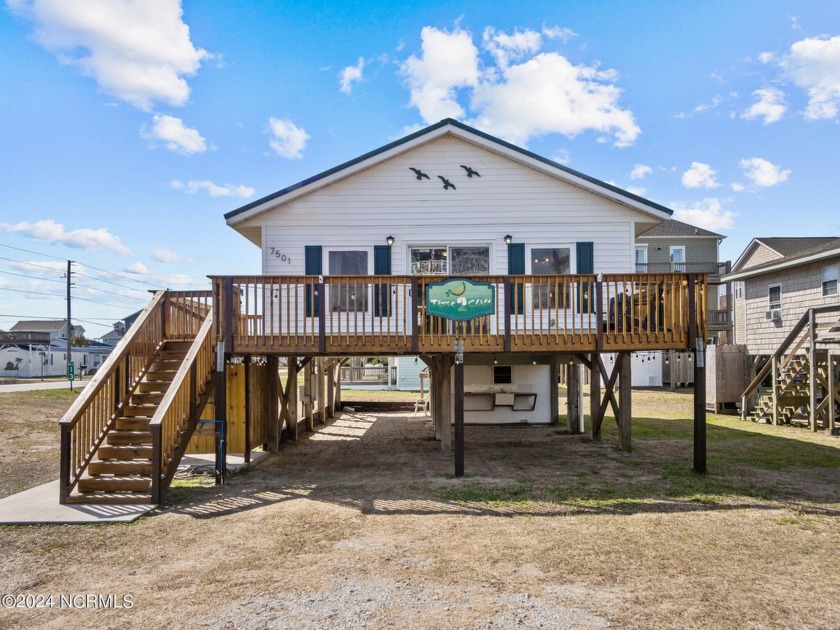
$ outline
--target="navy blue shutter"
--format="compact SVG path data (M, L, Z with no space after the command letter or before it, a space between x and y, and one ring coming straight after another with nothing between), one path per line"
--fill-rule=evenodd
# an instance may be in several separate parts
M594 242L578 242L576 245L576 274L594 274ZM595 289L587 283L583 283L579 308L579 312L594 312L595 301L590 299L590 294Z
M390 284L382 283L378 283L374 285L374 316L390 317L391 313ZM391 275L391 256L392 250L390 246L384 245L374 245L374 275L380 276L385 275Z
M318 276L322 275L322 262L323 258L322 251L322 246L305 246L305 274L308 275ZM319 306L318 301L315 295L314 287L307 285L305 289L305 316L319 316Z
M525 245L520 243L516 244L512 243L508 245L508 275L525 275ZM520 284L511 287L511 295L507 296L508 308L511 314L520 314L524 313L524 284Z

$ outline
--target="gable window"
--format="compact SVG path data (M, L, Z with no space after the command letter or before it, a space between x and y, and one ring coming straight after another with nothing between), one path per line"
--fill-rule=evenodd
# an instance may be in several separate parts
M543 275L564 275L570 273L570 248L533 248L531 252L531 273L536 276ZM568 293L568 286L562 282L538 282L533 284L533 300L534 308L566 308L569 302Z
M838 264L834 264L822 268L822 295L827 297L830 296L836 296L838 293Z
M781 285L771 285L768 290L769 311L781 311Z
M330 285L330 307L332 311L345 312L363 312L367 310L367 297L366 284L349 279L337 279ZM363 276L368 274L368 251L330 251L328 256L329 274L333 276Z

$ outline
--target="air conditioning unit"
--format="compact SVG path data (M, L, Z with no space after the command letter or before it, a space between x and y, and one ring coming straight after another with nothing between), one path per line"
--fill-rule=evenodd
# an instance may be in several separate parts
M766 320L777 321L782 321L782 315L780 309L773 309L766 311L765 316Z

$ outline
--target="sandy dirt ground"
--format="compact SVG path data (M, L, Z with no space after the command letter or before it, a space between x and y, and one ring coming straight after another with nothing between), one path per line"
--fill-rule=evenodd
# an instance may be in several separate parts
M756 433L734 420L710 425L710 474L704 478L691 473L690 397L653 392L633 407L640 418L632 454L617 451L614 431L606 428L603 443L565 434L561 427L466 428L466 478L453 479L451 454L442 454L427 417L403 413L346 413L218 487L187 483L174 488L163 508L131 525L5 527L0 532L4 550L0 593L53 597L52 607L0 610L1 628L444 628L840 628L840 444L837 439L790 428L764 427ZM71 608L58 597L75 594L114 596L108 607ZM7 443L2 449L2 474L25 464ZM33 431L42 431L41 416L50 416L45 404L32 415ZM0 420L9 422L8 399L0 399ZM30 479L53 471L38 464ZM779 465L775 452L796 451Z

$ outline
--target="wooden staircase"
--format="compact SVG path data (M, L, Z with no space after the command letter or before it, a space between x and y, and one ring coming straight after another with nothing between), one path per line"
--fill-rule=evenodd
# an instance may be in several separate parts
M87 469L87 474L79 479L76 492L67 497L69 503L150 503L153 469L153 437L149 426L154 414L172 382L191 345L189 341L165 342L144 376L119 412Z
M780 422L788 423L797 411L802 408L809 409L810 404L809 385L809 363L806 355L795 355L789 359L779 374L777 396L779 409L778 418ZM772 423L773 417L773 392L765 392L759 398L750 415L751 419L755 422L767 421Z

